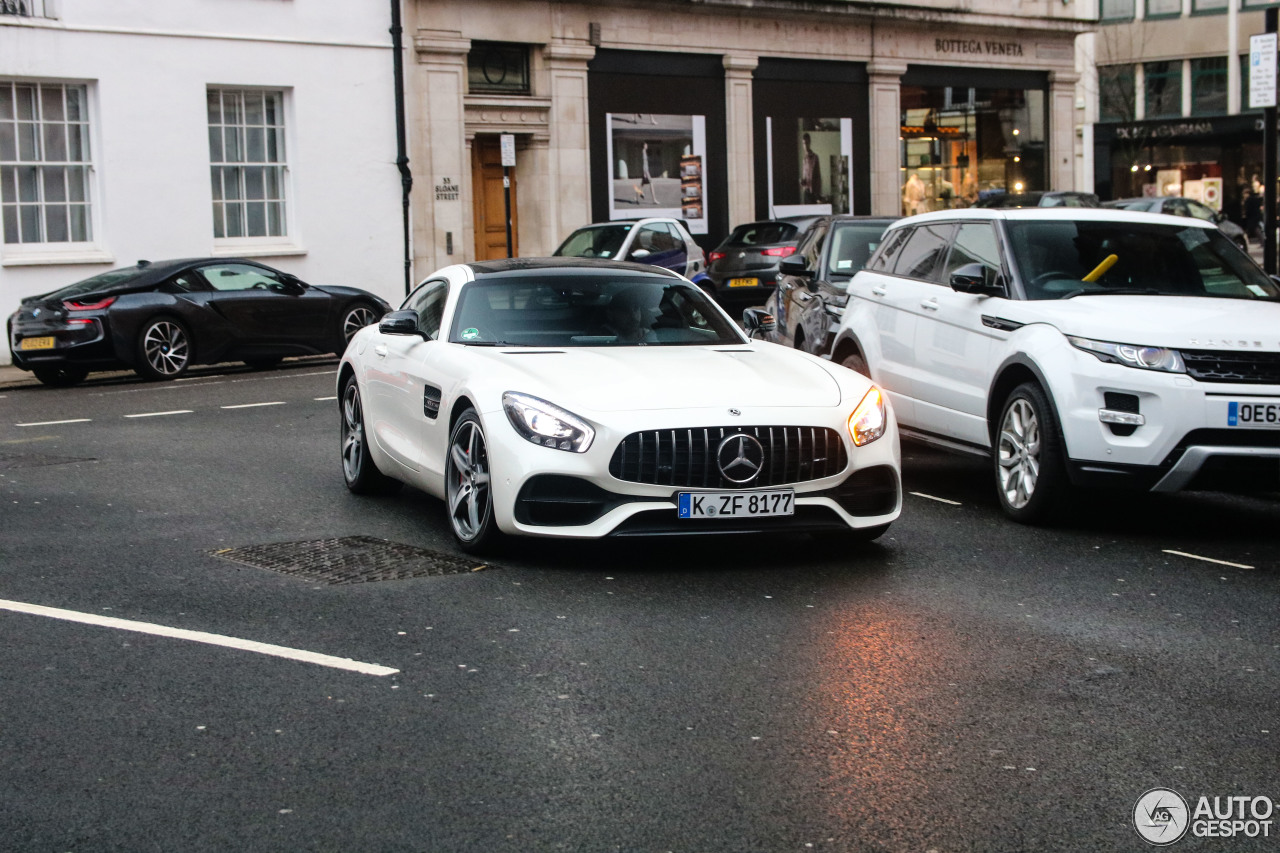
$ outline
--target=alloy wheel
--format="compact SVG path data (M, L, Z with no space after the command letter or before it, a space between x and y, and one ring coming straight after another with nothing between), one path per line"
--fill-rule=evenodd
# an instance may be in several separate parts
M1006 502L1014 509L1021 509L1026 506L1034 494L1039 476L1041 460L1041 437L1039 420L1032 404L1026 398L1018 398L1011 402L1005 413L998 440L998 472L1001 492Z
M357 331L375 322L377 317L373 309L364 305L360 305L353 308L346 314L343 324L342 332L344 340L348 342Z
M341 452L344 474L348 483L356 481L360 476L363 457L364 441L364 432L359 391L356 382L350 381L344 394L342 405L342 423Z
M150 367L160 376L176 376L186 368L190 355L190 346L185 330L176 323L168 320L160 320L148 327L143 338L143 352Z
M449 449L450 473L447 482L447 501L451 523L458 537L465 541L472 541L482 534L489 513L490 495L490 476L484 436L479 423L465 419L455 432Z

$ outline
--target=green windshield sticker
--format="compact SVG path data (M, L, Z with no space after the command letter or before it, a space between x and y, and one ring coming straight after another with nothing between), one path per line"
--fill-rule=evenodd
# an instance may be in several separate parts
M462 337L465 340L474 340L480 337L480 331L476 328L473 327L463 330Z

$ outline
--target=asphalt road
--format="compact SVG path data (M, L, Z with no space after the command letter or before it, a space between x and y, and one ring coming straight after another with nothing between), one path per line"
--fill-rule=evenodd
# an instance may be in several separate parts
M905 514L879 543L846 553L816 551L806 538L584 543L523 542L494 564L431 576L341 584L231 562L216 551L362 535L455 556L439 502L410 489L393 498L354 498L341 486L333 360L316 360L262 373L205 371L178 383L148 384L117 376L69 389L0 387L0 851L913 851L1111 851L1147 849L1132 823L1135 801L1151 787L1171 787L1194 807L1199 796L1280 796L1280 502L1209 494L1081 497L1077 513L1051 529L1022 528L1000 517L983 462L905 445ZM267 644L398 670L382 675L66 618L113 618ZM1183 838L1174 850L1280 850L1280 825L1265 839Z

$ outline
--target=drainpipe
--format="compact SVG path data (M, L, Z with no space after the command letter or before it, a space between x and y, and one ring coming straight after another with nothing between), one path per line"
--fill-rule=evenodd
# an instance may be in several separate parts
M406 295L412 290L412 267L410 197L413 181L407 155L405 109L405 101L402 34L400 0L390 0L391 10L391 25L390 32L393 42L393 55L397 156L395 161L401 177L404 257L404 290Z

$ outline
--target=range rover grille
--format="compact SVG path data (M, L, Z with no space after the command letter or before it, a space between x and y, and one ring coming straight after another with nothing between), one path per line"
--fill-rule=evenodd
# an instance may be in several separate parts
M1211 382L1253 384L1280 384L1280 353L1265 352L1197 351L1181 350L1189 376L1200 381Z
M839 433L829 428L786 426L760 426L756 427L714 427L637 432L627 436L617 447L610 462L610 473L618 479L630 482L692 488L753 489L821 479L840 473L847 465L847 455ZM764 457L760 474L748 483L736 483L725 478L718 467L716 453L725 437L743 433L754 437L763 445Z

